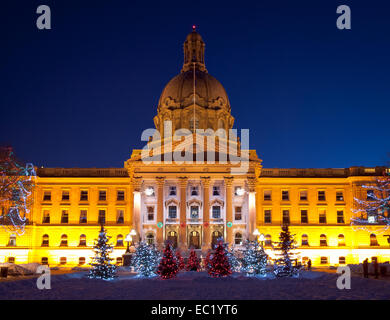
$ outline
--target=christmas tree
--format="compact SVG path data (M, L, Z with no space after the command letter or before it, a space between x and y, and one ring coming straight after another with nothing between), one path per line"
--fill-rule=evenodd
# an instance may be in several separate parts
M175 277L179 270L177 258L173 255L169 242L164 250L163 256L158 267L157 273L159 274L162 279L170 279Z
M351 224L358 227L360 229L364 229L372 233L371 225L382 225L382 229L387 229L390 224L390 172L384 172L382 176L378 177L374 182L366 185L362 185L362 188L367 190L365 199L357 197L354 198L354 208L352 209L353 215L351 218Z
M200 261L197 256L195 251L192 249L190 253L190 255L186 266L186 270L189 271L196 271L200 270Z
M181 255L180 251L178 249L175 254L178 266L179 271L184 269L185 267L184 259Z
M115 276L116 266L110 263L113 259L108 256L113 250L113 246L109 244L109 239L112 238L108 236L102 224L98 239L95 242L94 248L95 256L93 259L91 264L92 268L87 276L90 278L100 279L107 280L112 280Z
M241 263L239 257L237 256L238 252L232 246L229 250L228 245L229 244L225 244L225 246L229 263L231 267L231 270L235 272L239 272L241 269Z
M144 277L152 277L156 275L157 267L160 256L160 254L154 245L149 245L145 242L141 241L138 245L132 259L132 265L137 273L138 272L139 276Z
M246 273L247 276L258 275L265 276L266 272L267 260L267 255L257 241L246 241L244 244L244 248L242 262L242 271Z
M227 250L222 241L220 241L216 247L214 252L212 255L208 255L208 257L206 261L206 267L208 272L210 276L215 277L224 277L229 275L232 273L227 254Z
M291 235L287 224L282 227L282 230L279 237L279 241L275 250L280 251L277 255L281 257L275 261L275 265L274 272L276 276L281 277L290 277L299 275L299 267L293 265L293 261L296 254L292 251L296 248L295 240L294 239L294 235Z

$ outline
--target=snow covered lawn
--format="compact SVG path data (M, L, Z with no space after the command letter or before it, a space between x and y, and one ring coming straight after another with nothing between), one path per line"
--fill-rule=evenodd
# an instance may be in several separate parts
M162 280L158 278L144 279L137 278L134 274L127 272L120 272L118 278L112 281L93 280L86 278L86 272L79 272L52 276L51 290L38 290L36 286L36 278L31 278L13 281L0 281L0 299L139 299L152 299L190 300L195 299L208 300L219 299L223 300L262 299L390 299L390 281L386 280L365 279L354 275L351 281L351 290L339 290L336 286L337 273L307 272L302 272L302 277L298 279L287 278L273 279L248 278L241 275L234 275L228 278L216 279L211 278L204 272L181 272L175 280Z

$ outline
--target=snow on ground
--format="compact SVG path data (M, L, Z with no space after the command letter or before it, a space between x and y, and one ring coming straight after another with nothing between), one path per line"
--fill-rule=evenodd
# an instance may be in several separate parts
M353 275L351 282L351 290L339 290L336 286L337 274L312 271L306 271L301 274L301 278L296 279L290 278L275 279L271 277L265 278L246 277L242 275L234 275L228 278L216 279L211 278L204 272L181 272L175 280L162 280L156 277L147 279L139 278L133 273L121 271L116 279L112 281L105 281L86 278L86 272L79 272L57 275L52 275L51 290L39 290L36 286L36 278L29 278L13 281L0 281L0 299L70 299L74 300L93 299L132 299L163 300L167 299L176 300L192 300L196 299L207 300L219 299L223 300L292 299L390 299L390 281L367 279Z

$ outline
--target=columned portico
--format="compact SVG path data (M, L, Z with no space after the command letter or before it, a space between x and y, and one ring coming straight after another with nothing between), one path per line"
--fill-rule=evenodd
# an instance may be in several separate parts
M163 238L164 240L164 231L163 224L164 226L163 215L163 211L164 191L164 183L165 177L156 177L157 185L157 238L156 236L158 245L159 244L163 244L164 243Z

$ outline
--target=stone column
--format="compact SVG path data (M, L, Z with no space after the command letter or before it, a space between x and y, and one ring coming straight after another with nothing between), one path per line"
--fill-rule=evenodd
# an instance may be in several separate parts
M231 244L233 240L232 233L232 226L228 227L228 223L233 223L233 218L232 197L232 191L233 177L229 176L224 178L225 183L226 203L226 221L225 225L226 231L226 242L230 244Z
M156 239L157 241L157 245L162 246L164 242L164 229L165 225L163 217L164 195L164 183L165 177L156 177L157 185L157 219L156 221L158 226L161 222L162 223L162 227L161 228L157 226L157 235Z
M186 177L179 177L180 183L180 216L179 237L179 248L183 250L187 247L186 244L186 238L187 234L186 229L187 229L186 220L186 202L187 182L188 178Z
M142 236L142 227L141 206L141 190L142 178L140 177L133 177L132 180L133 190L133 194L132 199L133 197L132 206L133 206L132 210L133 214L132 223L133 228L137 233L136 239L133 239L134 242L137 242L141 240Z
M204 251L210 248L210 228L209 224L210 210L209 199L210 189L209 191L210 183L210 177L201 177L202 182L203 186L203 249Z
M248 177L247 180L248 185L249 189L248 204L249 213L248 211L248 224L247 222L248 228L248 235L250 240L253 235L253 233L256 227L256 179L253 177Z

